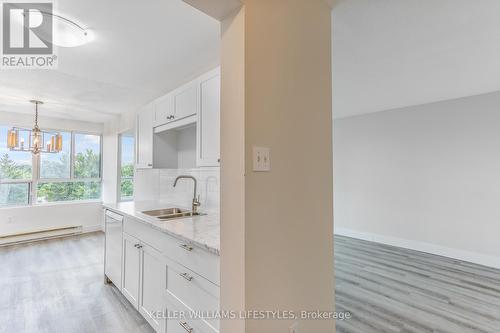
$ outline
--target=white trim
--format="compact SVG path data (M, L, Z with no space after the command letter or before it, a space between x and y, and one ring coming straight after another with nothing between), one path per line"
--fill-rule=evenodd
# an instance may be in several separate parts
M82 226L82 233L90 233L100 231L104 232L104 225L102 224L97 224L99 225L86 226Z
M452 248L442 246L434 244L400 238L390 236L386 236L367 232L362 232L351 229L335 227L334 234L339 235L389 245L437 255L452 258L494 268L500 269L500 257Z
M154 132L155 134L160 133L164 131L176 129L182 129L189 126L196 125L197 119L197 114L195 114L190 116L175 120L165 124L158 126L154 128Z
M28 205L24 205L10 206L0 207L0 211L4 210L17 209L26 209L40 207L54 206L71 205L95 204L97 204L101 205L103 200L99 199L96 199L94 200L81 200L61 201L51 202L32 204Z

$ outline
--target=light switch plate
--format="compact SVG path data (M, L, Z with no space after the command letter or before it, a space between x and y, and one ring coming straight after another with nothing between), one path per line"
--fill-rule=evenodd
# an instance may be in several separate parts
M254 145L253 150L253 171L258 172L269 172L271 169L270 152L270 148L264 147L255 147Z

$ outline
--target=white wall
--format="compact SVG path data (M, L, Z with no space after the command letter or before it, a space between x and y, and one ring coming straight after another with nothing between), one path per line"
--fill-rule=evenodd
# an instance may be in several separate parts
M102 226L102 206L100 202L83 202L79 203L59 203L25 207L0 208L0 236L18 233L56 228L68 226L82 226L83 232L88 232L100 230Z
M337 233L378 241L494 266L500 268L500 92L484 95L336 120L334 129L335 169L335 229Z
M220 168L216 167L208 167L204 168L178 169L140 169L136 170L134 182L134 201L161 200L180 207L190 207L193 197L193 182L190 180L180 180L175 188L173 187L176 177L180 175L189 175L194 176L197 180L197 193L200 197L201 206L199 211L214 213L219 213L220 205Z
M83 226L83 231L93 231L99 229L102 222L100 203L96 202L85 203L82 202L78 203L59 203L35 206L6 208L0 208L0 235L58 227L79 225ZM65 130L71 130L102 133L103 129L103 124L97 123L67 120L40 116L39 123L41 128L47 128ZM32 128L33 124L33 115L15 113L0 111L0 124L5 125L9 125Z
M299 311L316 310L331 311L334 307L333 226L332 151L331 27L330 8L321 0L281 0L269 1L247 0L243 10L223 22L222 46L221 169L221 282L221 308L237 309L242 306L248 310L285 309ZM222 321L222 332L288 332L293 320L269 320L248 320L244 322ZM268 172L252 172L252 146L270 147L272 171ZM335 332L334 322L326 320L301 320L299 332Z
M118 197L118 143L119 134L125 132L135 131L136 116L137 112L130 112L120 115L115 119L104 124L103 137L103 172L102 179L103 185L102 200L106 203L113 203L117 201Z

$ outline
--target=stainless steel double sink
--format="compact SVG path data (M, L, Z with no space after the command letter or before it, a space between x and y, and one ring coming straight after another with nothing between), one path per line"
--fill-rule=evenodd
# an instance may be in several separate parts
M163 209L159 209L155 210L143 211L142 213L149 216L154 217L160 220L168 220L181 218L186 217L198 216L202 214L198 213L193 213L192 211L180 209L181 208L167 208Z

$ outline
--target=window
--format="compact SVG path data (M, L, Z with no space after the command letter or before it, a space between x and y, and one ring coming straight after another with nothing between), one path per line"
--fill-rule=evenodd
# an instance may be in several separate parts
M31 153L11 151L6 148L7 131L11 128L6 126L0 126L0 207L26 205L30 203L30 188L33 176L32 167L33 163ZM28 142L29 138L27 133L22 132L20 135L20 141Z
M63 139L63 148L61 152L57 153L42 153L40 159L40 179L69 179L71 172L71 133L67 132L61 132ZM51 138L45 137L43 142L47 142Z
M29 152L10 151L6 146L7 132L12 126L0 126L0 207L27 205L34 203L38 203L81 200L98 200L101 196L101 135L70 132L59 132L63 137L63 150L58 153L42 153L38 155L33 155ZM20 142L29 142L28 132L20 132Z
M92 179L100 178L100 161L101 157L100 148L101 137L97 135L81 134L75 134L75 155L74 172L75 178Z
M119 180L119 197L120 201L132 200L133 196L133 188L134 166L134 139L133 135L129 134L121 134L120 137L120 146L119 153L120 151Z
M0 183L0 207L4 207L25 205L29 205L30 183L10 183L12 184L4 183Z
M101 135L74 133L61 133L63 136L63 143L68 137L67 145L63 145L63 151L57 154L46 153L42 155L51 155L51 163L46 163L46 166L54 165L59 167L46 170L41 162L41 175L50 175L50 177L42 177L37 184L37 203L66 201L83 200L93 200L101 198ZM71 147L73 147L73 153L71 153Z
M101 185L100 181L89 181L87 182L77 181L71 182L61 182L39 183L37 189L37 193L38 203L81 200L90 200L99 199L101 195Z

